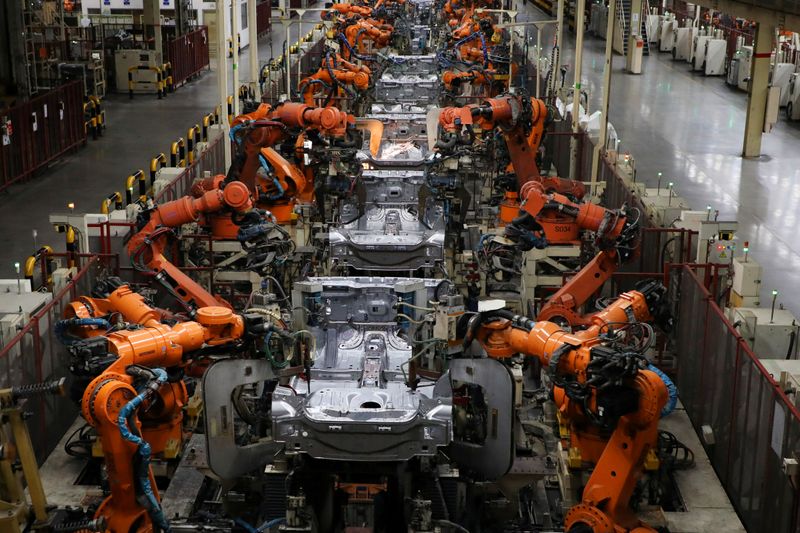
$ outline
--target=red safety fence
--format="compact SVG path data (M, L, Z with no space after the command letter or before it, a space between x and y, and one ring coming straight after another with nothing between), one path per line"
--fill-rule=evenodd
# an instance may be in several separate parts
M161 204L178 199L189 194L194 181L207 175L226 174L225 162L224 137L218 137L188 166L166 186L158 192L153 199L155 203ZM94 236L89 239L94 239L92 249L99 250L101 256L121 254L127 256L122 250L121 243L127 241L130 232L134 224L126 222L106 222L87 225ZM120 271L124 274L127 269L127 260L123 260ZM113 237L123 233L125 237Z
M743 29L718 26L723 32L727 41L727 46L726 59L728 63L735 57L735 53L743 46L752 46L754 37L753 30L752 28L747 28Z
M78 272L67 285L55 294L43 307L33 314L18 334L0 349L0 387L28 384L71 376L69 369L70 357L67 349L56 337L53 326L63 315L63 311L67 304L81 295L89 294L96 280L100 276L114 273L114 268L109 266L103 257L95 255L78 255ZM25 411L32 414L27 423L37 457L40 464L55 447L63 434L72 424L78 412L77 404L72 399L51 396L29 400L25 405Z
M591 181L592 160L594 144L585 132L576 133L572 132L572 122L567 120L561 120L554 123L553 131L546 134L543 141L545 147L547 159L542 167L548 168L551 162L555 167L558 175L564 177L569 177L571 173L572 160L571 155L571 149L573 138L577 144L577 153L575 179L579 181Z
M271 14L272 9L271 0L267 0L260 3L256 6L257 33L259 36L271 30Z
M797 474L784 471L784 461L797 459L800 449L800 413L725 316L696 274L690 268L684 268L680 277L680 297L677 315L676 352L679 363L677 382L681 400L695 428L704 438L708 456L721 482L749 533L796 533L800 527L800 493L797 489Z
M74 81L61 86L43 95L17 105L0 111L0 192L14 183L31 177L38 171L67 152L85 144L87 137L84 127L83 99L84 95L82 82Z
M209 51L208 32L206 26L201 26L196 29L167 42L166 47L166 55L172 67L173 82L175 86L182 85L204 70L209 68Z

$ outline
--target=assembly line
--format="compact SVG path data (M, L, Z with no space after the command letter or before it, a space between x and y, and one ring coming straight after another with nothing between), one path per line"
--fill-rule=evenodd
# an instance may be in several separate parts
M626 48L626 83L610 82L617 2L570 5L579 34L575 55L561 1L553 20L533 5L495 0L376 0L275 6L282 26L269 36L278 49L258 54L254 0L215 4L217 74L183 82L186 99L167 112L190 125L179 137L162 135L172 121L134 121L124 145L89 145L90 161L66 160L71 170L115 158L134 169L124 181L95 186L76 180L45 201L48 224L66 236L64 255L34 238L36 251L0 285L5 306L27 314L9 340L1 328L0 449L0 532L158 533L224 532L393 533L608 533L795 532L800 525L800 376L794 243L772 258L763 253L793 236L795 173L778 179L777 199L763 202L750 173L791 166L797 150L760 161L729 155L733 140L706 136L724 120L719 112L707 121L700 110L729 96L715 69L718 54L731 73L711 11L707 27L665 9L638 6L651 55L647 62ZM164 81L174 66L147 53L128 71L129 114L140 100L153 115L179 97ZM701 76L702 95L677 106L670 79ZM244 19L249 23L250 78L240 78L237 34ZM796 143L796 130L789 122L772 125L780 143ZM150 135L168 150L131 161ZM0 210L0 223L27 215L9 206ZM97 209L80 204L84 184L97 198ZM583 17L593 15L586 29L607 40L583 39ZM163 0L180 25L180 0ZM13 253L20 235L6 235L0 243ZM219 95L188 96L216 82ZM625 33L626 47L642 44L638 31ZM642 69L664 64L667 71L640 77ZM153 83L136 78L139 68L156 74ZM29 193L63 182L42 180ZM745 153L754 142L745 127ZM742 112L727 110L731 124ZM765 137L767 154L777 145Z

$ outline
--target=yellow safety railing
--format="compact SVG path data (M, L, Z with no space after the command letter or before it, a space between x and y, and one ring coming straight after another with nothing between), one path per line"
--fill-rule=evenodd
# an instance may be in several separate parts
M75 227L68 225L66 229L66 233L65 238L66 242L67 262L67 266L71 268L76 266L76 257L79 250Z
M185 153L186 145L184 138L179 138L178 140L172 143L170 150L170 166L175 167L186 167L186 157Z
M194 161L195 157L194 148L195 150L195 139L201 135L201 129L199 125L195 124L194 126L188 129L187 134L187 165L191 165Z
M45 277L43 281L49 285L51 282L52 266L50 263L50 258L53 253L52 247L45 245L40 248L32 255L27 258L24 264L24 275L26 279L31 281L31 290L35 290L38 288L33 286L33 278L36 268L37 262L42 261L44 265L43 273Z
M133 191L134 185L138 180L139 184L138 190L139 194L138 199L142 201L146 200L147 185L144 171L140 169L126 178L126 205L129 205L133 203Z
M164 153L159 153L157 156L151 159L150 168L150 187L152 191L155 183L158 170L162 167L166 165L166 157Z
M234 105L233 107L234 100L232 95L227 96L227 107L228 121L229 125L231 125L233 121L234 117Z
M128 70L128 80L129 96L131 100L134 96L134 89L137 82L134 80L133 73L137 71L151 71L155 73L156 77L156 87L157 95L159 99L166 96L166 93L163 75L161 68L153 66L141 65L137 66L131 67Z
M108 215L111 211L111 207L113 203L114 210L122 209L124 207L122 194L119 192L114 192L103 200L101 204L101 214Z
M84 118L84 130L87 135L91 134L92 137L95 141L101 135L105 125L105 112L102 108L100 99L93 95L89 95L83 106ZM61 111L63 111L63 103L61 103Z
M202 123L201 138L203 142L208 142L208 132L210 125L215 124L215 118L214 113L209 113L203 117Z
M239 89L239 99L243 101L248 100L255 100L255 89L251 86L246 84L242 84Z
M174 81L172 73L172 67L171 62L166 62L161 66L162 71L162 75L165 87L170 93L174 92Z

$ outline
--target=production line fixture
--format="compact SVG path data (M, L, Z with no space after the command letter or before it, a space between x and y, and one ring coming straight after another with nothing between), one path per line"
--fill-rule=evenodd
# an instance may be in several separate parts
M333 4L322 14L329 40L320 60L287 102L260 105L232 120L233 162L227 174L198 179L186 197L159 205L144 200L127 248L139 278L107 278L69 304L54 330L69 352L81 414L89 426L81 435L97 453L75 459L100 472L96 489L71 504L84 507L81 530L135 533L156 531L427 532L483 531L656 532L635 510L660 506L674 475L659 439L659 419L675 407L675 385L649 361L658 330L671 325L664 286L648 279L620 294L597 296L614 270L637 254L641 213L626 206L597 206L581 183L557 177L543 143L557 112L519 86L508 92L509 76L515 74L511 38L492 2L380 0L373 4ZM572 280L542 305L527 291L526 260L551 246L566 249ZM489 298L497 282L516 295L515 311ZM552 277L565 271L539 261Z

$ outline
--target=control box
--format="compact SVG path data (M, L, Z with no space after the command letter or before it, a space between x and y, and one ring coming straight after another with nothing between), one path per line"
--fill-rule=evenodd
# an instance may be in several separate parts
M797 336L800 332L800 325L792 313L784 309L777 309L753 307L729 308L728 316L735 329L739 332L757 356L763 359L798 359L798 341Z

